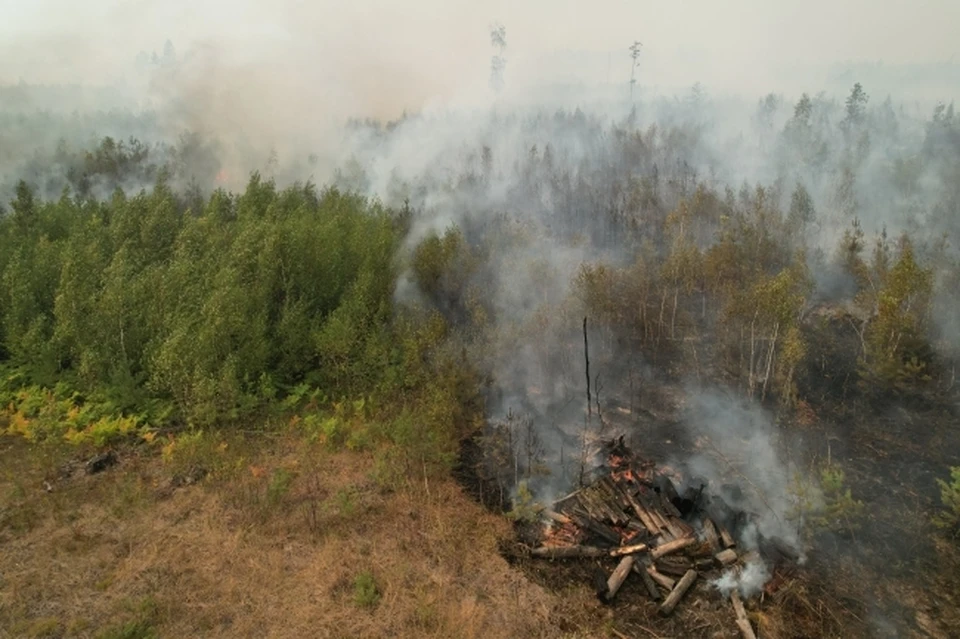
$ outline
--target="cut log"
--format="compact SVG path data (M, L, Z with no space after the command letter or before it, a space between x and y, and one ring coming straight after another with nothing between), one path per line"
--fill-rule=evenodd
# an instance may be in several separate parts
M681 532L680 536L684 537L694 535L695 531L687 522L678 517L672 517L668 520L670 524L680 530Z
M741 633L742 639L756 639L756 636L746 614L746 612L737 590L731 591L731 601L735 612L737 625Z
M649 536L649 534L645 526L639 521L635 518L631 517L626 524L626 529L633 531L638 535Z
M738 590L734 589L730 593L731 602L737 619L746 619L747 617L745 609L739 594Z
M620 511L630 505L625 502L624 496L622 493L617 487L614 481L608 476L600 478L602 479L597 483L601 489L608 497L610 501L607 503L615 503Z
M681 517L681 514L668 495L662 492L659 494L663 512L676 517ZM670 484L672 487L672 482Z
M672 539L677 537L671 532L666 519L657 509L646 505L647 510L650 514L659 530L664 534L669 535Z
M627 490L626 496L631 507L649 533L654 536L659 535L659 528L654 521L651 516L639 501Z
M689 570L680 580L672 590L661 605L659 611L661 615L666 616L671 615L676 606L696 580L698 573L694 570Z
M697 544L686 551L687 555L693 558L705 558L712 561L714 555L709 544L705 541L699 541L699 539Z
M698 570L698 572L707 572L715 567L715 561L713 557L702 559L697 559L694 563L694 569Z
M674 538L679 539L689 536L685 529L677 523L680 520L669 515L665 520L667 528Z
M612 529L604 524L589 517L589 515L574 510L569 514L575 523L582 529L587 530L602 538L613 545L619 546L621 541L621 536Z
M627 577L636 561L635 555L629 555L624 557L609 578L607 582L607 591L606 598L608 602L613 599Z
M567 516L549 509L546 509L541 512L546 518L561 524L567 525L572 523L572 520Z
M611 503L613 498L595 485L591 490L584 493L581 498L586 497L589 501L593 516L598 520L608 520L615 524L627 523L628 518L618 508L615 504Z
M657 484L660 494L664 495L669 502L679 498L679 495L673 482L668 476L660 475L657 479Z
M620 520L626 521L619 501L608 485L601 479L592 488L592 496L602 511L615 523L620 523Z
M558 559L569 558L591 558L607 556L610 552L604 549L590 546L561 546L553 547L545 546L536 548L531 551L531 555L535 557Z
M581 507L592 520L600 521L606 518L606 514L597 502L593 494L592 490L588 489L580 493L576 499Z
M719 567L724 567L730 565L737 561L738 556L735 550L731 549L727 549L717 553L714 557Z
M647 566L646 571L653 580L655 582L668 590L672 590L674 587L676 582L671 578L661 573L653 566Z
M717 529L720 536L722 546L726 549L726 548L730 548L736 545L735 540L726 527L718 523L717 525Z
M694 568L693 563L683 558L666 558L657 561L655 565L658 572L668 575L679 577L685 575L687 571Z
M654 601L658 601L662 599L662 595L655 581L647 571L646 567L641 565L638 561L633 565L633 570L640 576L649 595Z
M650 554L651 558L655 560L659 558L688 547L698 542L695 537L687 537L668 542L653 549Z
M710 518L704 518L703 523L703 530L706 541L710 544L713 555L719 552L724 548L721 548L719 534L713 522Z
M756 636L750 623L747 619L736 620L736 623L743 639L756 639Z
M624 546L610 550L609 555L613 557L617 557L641 553L647 550L648 546L644 543Z

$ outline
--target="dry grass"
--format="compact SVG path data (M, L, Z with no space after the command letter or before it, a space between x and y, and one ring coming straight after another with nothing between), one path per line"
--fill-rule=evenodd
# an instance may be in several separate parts
M372 456L353 452L323 453L287 437L268 446L233 445L218 450L224 459L207 461L221 470L200 483L176 488L170 482L171 470L154 455L139 457L127 451L118 467L97 476L75 474L45 490L42 482L53 477L50 459L14 440L1 443L0 518L0 636L21 637L240 637L532 637L595 636L582 628L602 626L601 613L585 590L564 601L564 608L578 610L579 620L560 610L560 601L510 567L497 553L497 540L510 534L509 524L468 499L453 481L414 481L393 490L371 479Z
M602 607L590 591L590 577L575 567L524 561L509 566L497 548L513 535L509 522L477 505L451 480L424 479L422 473L391 484L378 472L373 453L325 451L288 434L251 439L209 437L165 462L154 450L120 450L120 465L95 476L84 475L76 449L31 448L19 439L0 439L0 637L127 639L166 637L645 637L736 637L730 608L702 583L671 619L658 619L655 607L630 582L614 607ZM908 636L946 637L955 618L956 576L935 580L936 603L907 582L861 578L855 570L826 580L793 582L749 612L762 637L857 636L868 626L879 636L893 612L868 617L856 585L866 582L901 586L886 599L902 602L904 621L918 631ZM953 545L941 556L956 557ZM75 471L63 477L64 462Z

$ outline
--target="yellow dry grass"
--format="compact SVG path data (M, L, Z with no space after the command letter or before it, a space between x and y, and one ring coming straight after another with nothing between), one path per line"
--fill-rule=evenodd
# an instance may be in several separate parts
M598 636L603 614L586 590L558 597L531 583L497 554L497 541L510 533L508 522L473 503L452 480L415 480L393 489L371 479L372 455L351 452L321 453L287 437L280 443L245 450L221 466L232 469L194 485L172 488L169 468L155 455L124 454L120 465L98 476L76 475L43 488L54 465L21 443L5 439L0 451L0 637L460 637L464 638Z

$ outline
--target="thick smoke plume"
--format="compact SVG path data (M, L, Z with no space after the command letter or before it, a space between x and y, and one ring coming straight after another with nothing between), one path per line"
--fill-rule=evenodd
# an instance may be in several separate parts
M792 520L791 511L795 509L795 497L791 488L796 470L782 454L783 447L770 415L761 408L742 399L732 397L715 389L693 389L688 393L689 401L686 411L686 420L699 452L679 461L688 469L690 476L705 479L711 493L737 511L752 513L754 517L741 533L741 539L748 549L756 549L760 537L779 538L800 550L796 522Z

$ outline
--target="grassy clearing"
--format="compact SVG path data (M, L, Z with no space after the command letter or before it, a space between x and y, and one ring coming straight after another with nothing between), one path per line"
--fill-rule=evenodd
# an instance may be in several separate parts
M522 637L592 636L583 628L598 627L602 613L587 591L564 594L564 613L558 597L529 582L497 554L497 541L510 534L509 521L486 512L462 493L453 480L414 478L387 484L377 476L374 452L332 451L287 433L257 437L205 435L188 454L161 456L121 450L119 464L101 475L63 474L76 450L29 445L11 436L1 439L0 572L0 636L121 638L270 636L275 637Z

